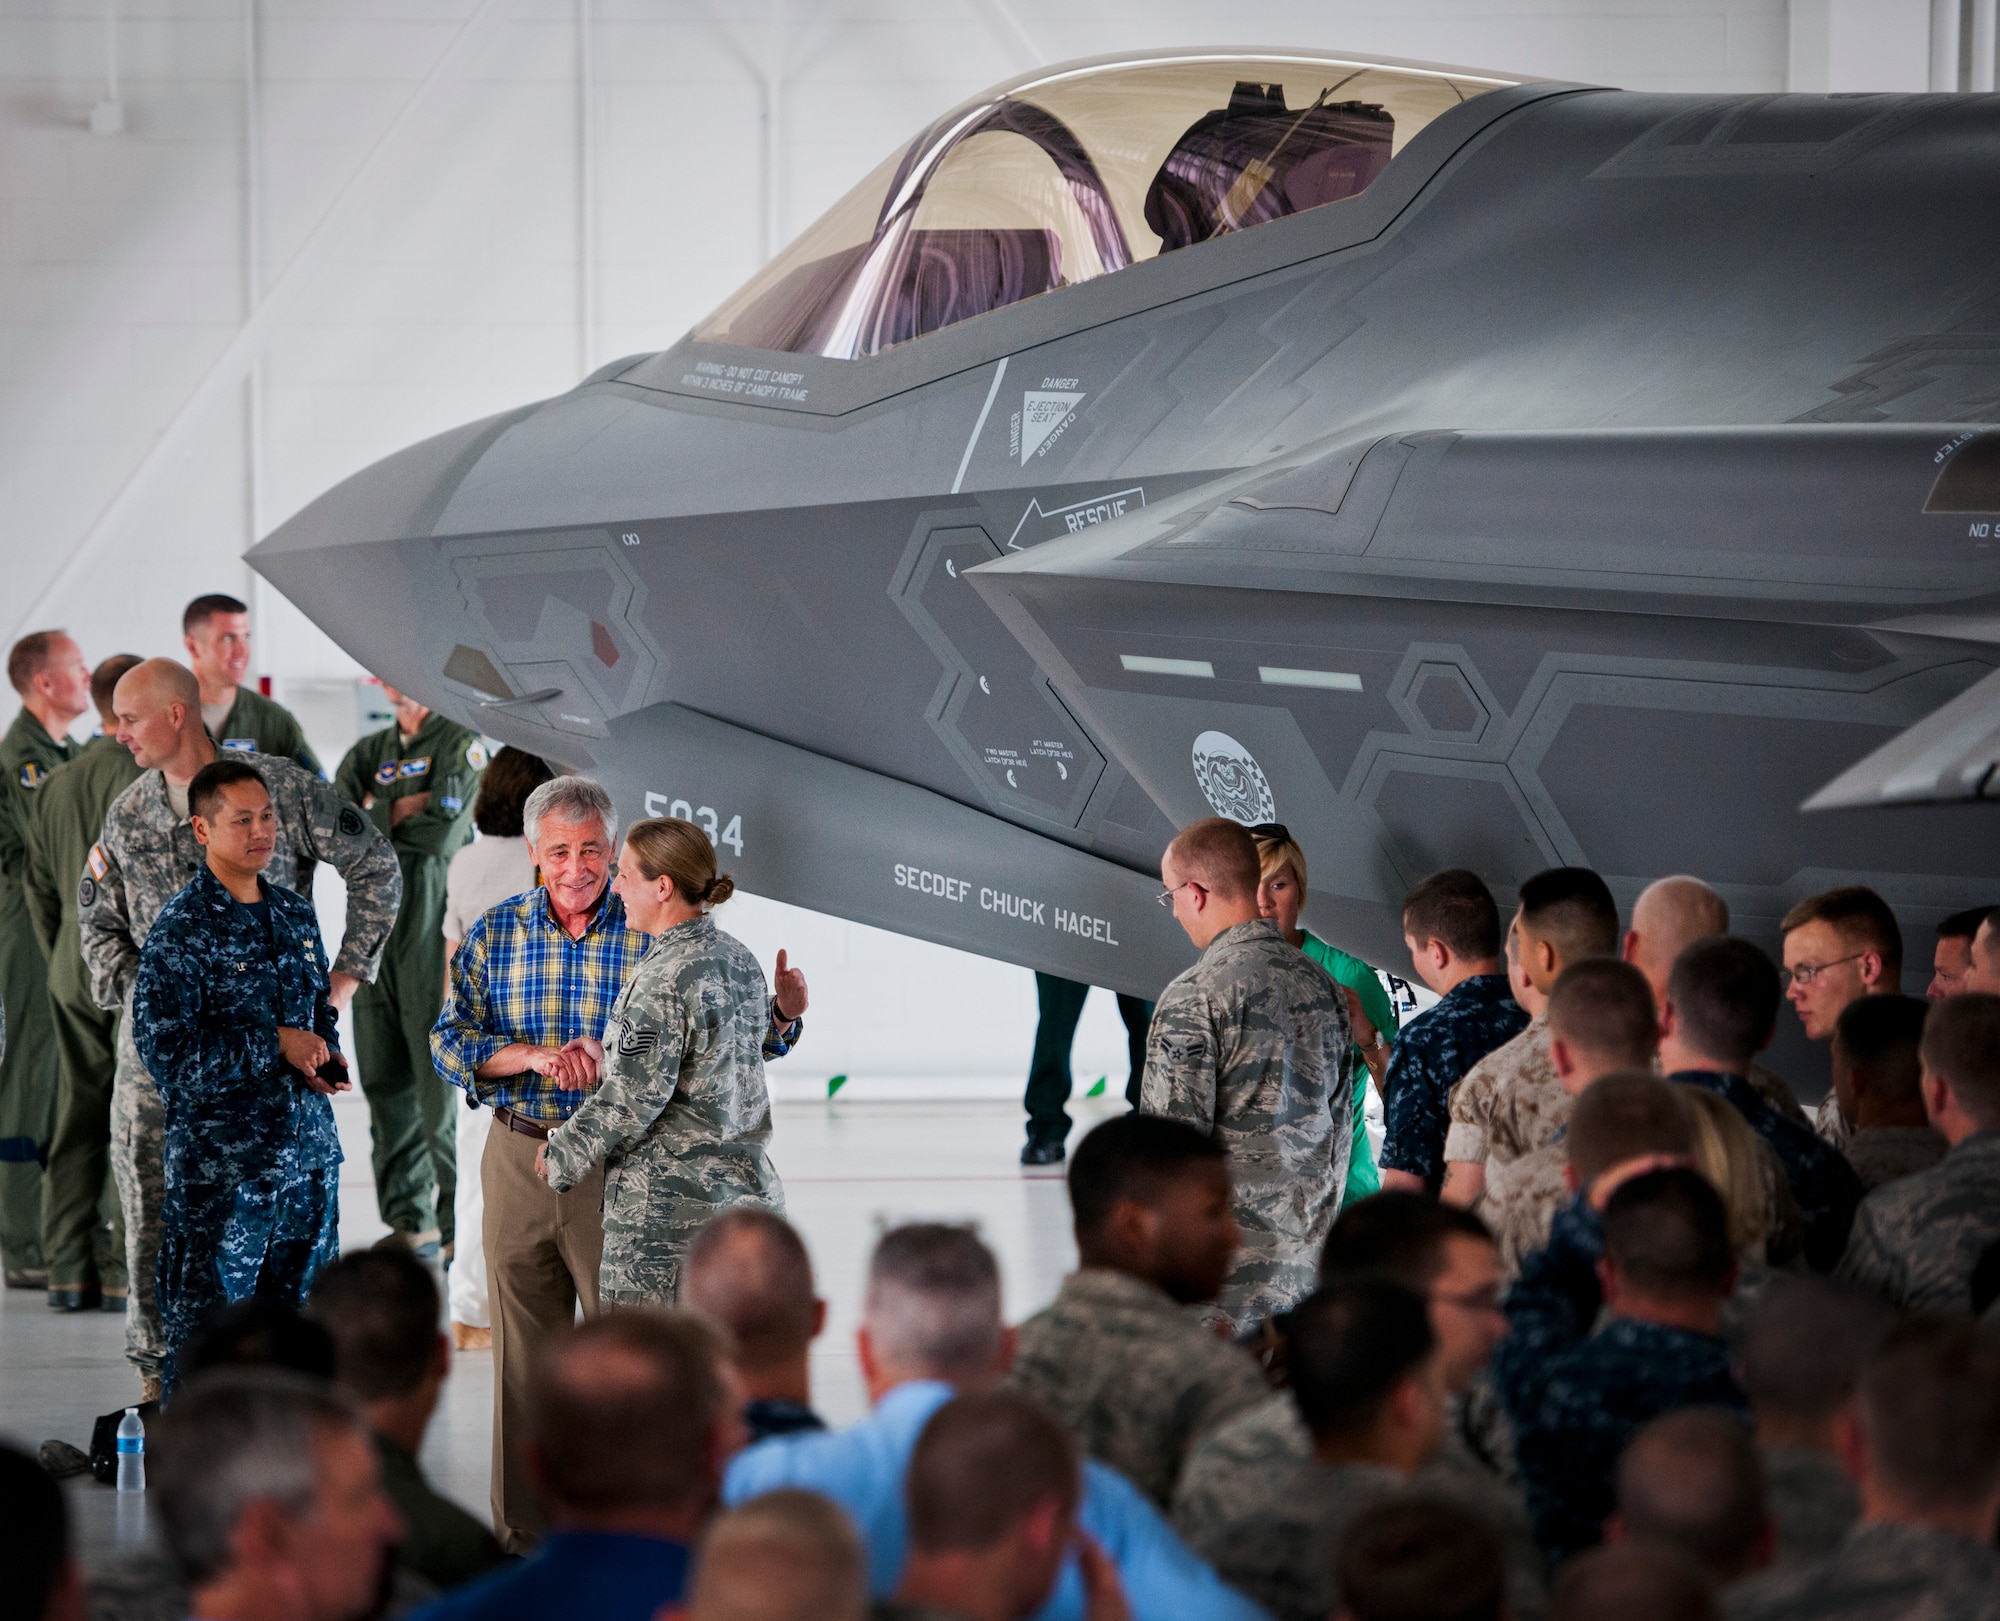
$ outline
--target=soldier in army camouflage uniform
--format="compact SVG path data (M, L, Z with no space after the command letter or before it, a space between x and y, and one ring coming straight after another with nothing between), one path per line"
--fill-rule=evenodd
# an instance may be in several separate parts
M550 1134L537 1159L551 1188L562 1194L600 1162L604 1163L603 1250L598 1292L604 1304L676 1303L682 1258L697 1231L723 1209L749 1203L783 1213L783 1188L767 1153L772 1124L763 1060L787 1053L801 1034L800 1006L783 1016L752 953L716 926L705 910L734 894L733 879L715 872L715 850L698 826L674 818L637 822L628 830L612 884L632 927L655 938L616 1000L601 1040L597 1090Z
M87 1310L101 1301L109 1309L124 1310L126 1287L123 1222L108 1159L116 1015L96 1006L81 953L77 905L78 883L111 803L141 772L116 735L111 698L118 678L141 661L134 655L119 655L101 662L91 677L91 696L104 722L104 733L87 743L78 757L55 771L39 793L38 813L28 829L26 895L36 932L48 957L48 997L61 1069L56 1121L48 1152L43 1204L43 1244L50 1272L50 1306L62 1310Z
M1209 1134L1177 1121L1133 1113L1100 1124L1081 1141L1067 1174L1081 1266L1065 1279L1053 1303L1021 1325L1009 1382L1052 1412L1088 1454L1121 1471L1163 1508L1169 1504L1187 1452L1208 1430L1265 1399L1270 1388L1252 1355L1212 1333L1194 1311L1216 1298L1228 1273L1238 1238L1226 1154Z
M306 741L302 727L287 708L242 682L250 664L251 636L247 606L235 597L217 593L195 598L184 611L183 630L189 665L200 686L201 715L206 729L219 748L234 753L255 753L288 759L322 779L325 771Z
M1892 1182L1869 1194L1857 1215L1840 1274L1875 1291L1899 1309L1968 1315L1974 1310L1971 1279L1983 1253L2000 1239L2000 997L1969 991L1934 1005L1926 1020L1921 1047L1924 1102L1932 1124L1951 1145L1944 1159L1933 1168Z
M369 815L396 849L403 882L402 903L376 979L357 994L353 1012L359 1082L369 1105L377 1203L383 1222L411 1248L454 1241L456 1092L438 1076L430 1054L429 1033L444 999L444 956L439 944L450 858L471 839L473 799L487 758L477 733L385 686L396 721L355 743L334 775L335 789Z
M199 721L198 688L187 669L168 660L152 660L133 669L120 682L114 699L121 738L146 773L115 800L78 884L78 922L93 995L106 1010L128 1007L144 940L160 910L199 871L202 856L186 817L186 785L218 752ZM277 819L276 846L268 873L298 894L310 894L315 862L333 865L347 885L346 933L331 968L329 995L338 1009L374 971L400 902L401 879L393 850L368 819L315 776L289 761L244 754L270 790ZM164 1186L161 1147L164 1119L158 1093L132 1041L129 1017L120 1020L112 1113L112 1163L126 1224L128 1282L127 1355L149 1382L158 1378L163 1349L153 1287Z
M1325 970L1286 943L1276 924L1257 915L1258 862L1251 834L1236 823L1213 817L1193 824L1176 838L1161 863L1165 898L1203 956L1169 984L1155 1007L1140 1107L1210 1132L1228 1149L1242 1246L1220 1299L1220 1309L1242 1326L1288 1308L1312 1289L1320 1247L1339 1207L1352 1140L1347 1082L1351 1038L1344 995Z
M1739 1584L1728 1593L1724 1611L1731 1621L1897 1621L1922 1616L1928 1621L1991 1621L2000 1616L2000 1560L1993 1547L1996 1518L2000 1518L2000 1341L1969 1323L1919 1319L1897 1330L1864 1371L1856 1397L1858 1484L1869 1511L1824 1559L1774 1570Z
M87 710L89 673L78 645L63 631L40 631L22 638L9 653L8 677L24 704L0 741L0 1001L12 1037L0 1062L0 1263L7 1287L40 1288L48 1281L41 1237L43 1185L42 1157L53 1134L59 1073L47 999L47 967L25 901L26 833L34 819L39 792L51 773L78 752L67 736L68 725Z
M209 764L190 784L190 830L207 855L204 867L159 912L146 936L132 998L132 1038L164 1104L163 1182L155 1295L164 1339L163 1383L171 1393L177 1357L194 1327L217 1304L268 1293L303 1307L313 1274L338 1254L338 1138L327 1094L347 1088L325 953L311 901L261 876L279 842L271 796L256 768L238 758Z

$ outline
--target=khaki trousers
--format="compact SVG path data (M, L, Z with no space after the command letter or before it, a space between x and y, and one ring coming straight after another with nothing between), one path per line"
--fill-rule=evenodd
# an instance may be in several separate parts
M496 1535L508 1553L525 1553L537 1540L544 1523L519 1451L528 1429L528 1386L533 1366L545 1342L571 1328L579 1302L586 1317L598 1311L598 1280L603 1245L601 1165L565 1194L555 1194L536 1173L533 1165L541 1141L494 1121L481 1162L484 1203L482 1234L487 1258L495 1399L491 1501Z

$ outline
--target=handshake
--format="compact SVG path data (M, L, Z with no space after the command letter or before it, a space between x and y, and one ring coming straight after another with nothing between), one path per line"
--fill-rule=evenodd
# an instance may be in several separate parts
M560 1090L571 1091L585 1090L597 1083L604 1056L603 1044L592 1038L579 1036L558 1048L540 1047L532 1048L527 1056L526 1068L547 1078Z

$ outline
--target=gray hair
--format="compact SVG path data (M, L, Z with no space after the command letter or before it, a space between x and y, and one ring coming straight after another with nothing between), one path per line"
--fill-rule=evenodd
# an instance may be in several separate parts
M528 795L522 810L523 830L530 845L538 843L539 824L546 815L564 823L579 824L595 819L602 824L607 842L616 839L617 822L611 798L605 787L590 779L575 775L562 775L541 784Z
M943 1378L958 1378L986 1371L996 1357L1002 1334L1000 1276L995 1256L970 1226L920 1222L892 1229L881 1238L871 1259L863 1316L879 1358L894 1366Z
M324 1431L344 1429L364 1439L369 1432L357 1409L326 1384L303 1375L268 1367L222 1368L188 1381L157 1421L151 1482L167 1547L188 1586L203 1586L231 1568L233 1535L246 1509L256 1500L270 1501L294 1519L310 1514L317 1492L320 1469L317 1442Z

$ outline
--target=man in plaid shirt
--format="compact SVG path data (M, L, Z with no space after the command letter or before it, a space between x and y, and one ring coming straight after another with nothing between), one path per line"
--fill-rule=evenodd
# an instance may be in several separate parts
M495 1407L491 1498L496 1528L508 1552L525 1552L542 1526L531 1483L511 1441L526 1432L528 1375L544 1341L570 1327L579 1300L587 1316L598 1310L603 1166L560 1195L535 1174L534 1156L552 1128L567 1119L598 1079L594 1049L620 990L652 942L628 924L621 901L607 888L615 850L615 818L608 792L588 779L565 775L538 787L523 806L524 829L542 886L494 907L475 922L451 961L449 995L430 1037L438 1074L495 1110L480 1169L492 1312ZM772 1054L789 1050L807 1003L804 977L780 959L772 1005Z

